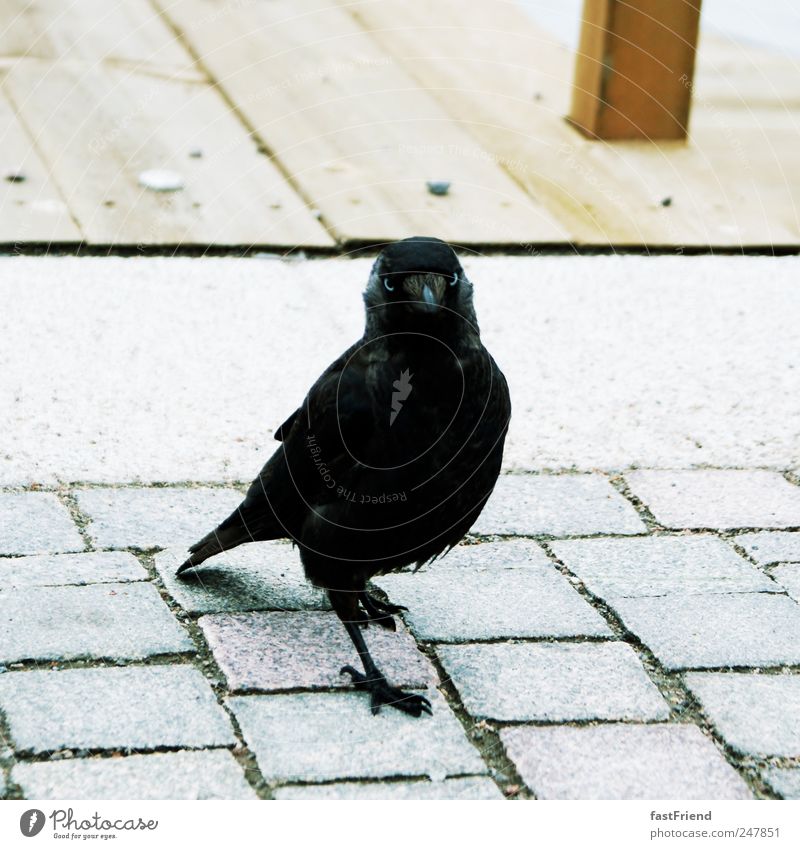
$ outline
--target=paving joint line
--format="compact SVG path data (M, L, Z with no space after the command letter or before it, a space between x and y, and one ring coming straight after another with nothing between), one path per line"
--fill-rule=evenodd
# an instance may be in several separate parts
M741 754L727 744L703 711L700 704L686 685L682 677L686 670L676 671L667 670L657 658L650 648L624 626L622 620L610 605L590 591L580 579L555 554L548 546L544 546L547 554L562 574L575 580L570 582L589 604L602 615L612 630L616 634L633 648L648 675L665 699L670 709L670 719L666 724L684 724L688 722L697 726L705 736L711 739L717 749L742 778L756 798L775 799L776 795L762 779L755 760Z
M469 742L475 747L489 770L489 775L505 799L536 799L535 794L525 783L513 762L507 754L497 731L490 722L483 720L475 720L466 709L455 685L440 661L433 645L422 645L418 642L418 650L426 656L433 665L440 682L437 689L442 693L448 705L459 721ZM514 787L513 793L508 791Z
M194 663L211 687L218 702L230 720L237 742L233 750L234 755L244 772L246 779L259 798L266 799L272 798L268 783L261 772L254 754L247 745L238 720L227 702L227 696L231 694L227 684L227 679L217 663L201 629L189 614L169 592L154 564L154 555L139 555L138 560L147 571L153 583L170 611L186 628L196 648Z
M76 527L85 547L83 552L76 552L79 553L95 552L94 544L88 529L91 522L90 517L81 510L77 500L72 490L65 487L60 487L54 490L59 500L67 509L72 520Z
M631 489L623 473L617 473L608 476L609 483L628 503L632 505L640 519L645 525L648 531L664 531L668 529L660 523L650 509Z

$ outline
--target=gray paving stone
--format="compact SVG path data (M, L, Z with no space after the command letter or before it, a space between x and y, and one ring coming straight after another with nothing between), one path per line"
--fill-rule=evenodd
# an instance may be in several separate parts
M226 677L229 689L236 692L305 689L351 688L351 677L340 675L340 670L346 663L361 669L358 656L348 635L334 612L257 612L241 614L216 614L202 617L199 622L216 660ZM417 648L415 640L399 622L395 633L374 624L363 633L373 656L388 679L398 686L410 688L424 688L438 683L435 670L429 660Z
M516 727L502 730L500 736L507 751L526 783L540 799L728 799L735 800L752 798L750 792L741 778L695 725L635 725L613 724L590 727Z
M289 542L275 542L250 543L210 559L197 570L188 572L179 578L174 573L186 556L186 551L165 551L156 556L155 565L172 597L190 613L243 612L262 609L287 610L330 609L330 605L324 592L310 585L305 578L297 550Z
M272 792L277 800L308 800L312 801L335 800L369 801L376 800L468 800L472 801L489 800L502 800L504 797L492 780L487 777L450 778L444 781L412 781L369 783L340 783L317 785L281 787Z
M425 691L433 706L433 715L416 718L385 706L376 717L371 715L367 695L355 692L232 697L228 703L236 715L246 742L254 752L263 776L270 781L312 781L428 775L438 781L448 776L486 773L486 766L468 741L460 724L437 691Z
M692 673L685 676L687 685L698 698L706 714L730 746L746 754L800 757L800 675L763 675L748 673Z
M30 556L26 557L0 558L0 590L40 586L55 586L138 581L148 580L148 573L131 553L121 552L96 552L75 554Z
M141 659L152 655L193 651L194 647L188 635L173 616L153 585L148 583L126 583L83 586L39 587L0 592L0 662L7 663L23 660L54 660L82 658Z
M14 766L12 774L15 782L20 785L26 798L48 800L115 800L138 799L156 800L257 799L256 795L246 780L241 767L228 750L188 751L36 763L19 763Z
M20 493L0 493L0 554L12 555L40 554L81 551L86 547L66 508L52 492L25 492Z
M800 488L787 481L779 472L760 470L644 470L627 473L625 477L631 489L650 509L661 524L673 528L716 528L721 529L743 527L778 528L800 525Z
M614 596L632 597L653 596L677 593L682 594L746 592L779 592L780 588L758 569L737 554L721 538L710 536L661 536L629 539L602 539L554 541L551 545L556 556L581 579L591 592L603 598Z
M587 635L592 636L609 636L611 632L602 617L580 596L547 558L541 548L531 541L516 540L463 547L474 565L459 566L461 553L434 563L416 573L398 573L377 578L375 582L385 590L393 602L410 608L403 616L420 639L453 642L495 638Z
M442 568L451 567L461 569L478 570L524 566L530 564L553 566L541 545L534 541L525 539L508 539L503 541L458 544L440 559L422 568L420 573L424 574L435 567ZM414 572L414 566L408 568L408 572Z
M461 695L465 707L472 716L503 721L527 721L538 720L561 721L604 719L658 720L669 718L669 708L656 687L650 680L632 649L623 643L581 643L506 644L494 643L474 645L444 645L436 648L446 670Z
M800 800L800 767L787 768L771 767L764 771L763 777L769 786L784 799L789 800Z
M190 545L210 531L233 511L242 499L242 493L232 489L174 487L160 488L135 488L76 490L74 494L80 508L90 519L88 531L95 545L101 548L164 548Z
M787 596L761 593L727 595L668 596L655 598L616 598L611 602L626 626L644 642L667 668L709 668L731 666L756 666L800 663L800 606Z
M761 565L767 565L780 562L800 562L800 532L776 531L769 532L756 532L737 535L731 541L745 549L749 555Z
M617 492L605 477L598 475L503 475L498 481L494 491L471 532L482 534L533 535L567 536L600 533L632 534L643 533L646 529L632 505Z
M800 603L800 564L787 564L774 567L771 573L775 581L788 592L790 596Z
M195 748L233 745L235 741L229 721L200 672L190 665L115 668L73 669L58 671L13 672L0 675L0 706L5 713L16 751L36 753L68 748L148 750L163 746Z

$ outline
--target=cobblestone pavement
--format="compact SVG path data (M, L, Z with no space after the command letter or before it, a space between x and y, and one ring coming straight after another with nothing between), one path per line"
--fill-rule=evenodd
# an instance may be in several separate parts
M254 544L208 561L195 581L177 582L172 575L186 545L228 512L240 496L241 485L9 487L0 490L0 784L8 798L471 798L800 798L800 478L788 470L665 470L614 473L506 474L470 539L418 574L400 573L377 579L377 587L408 610L397 633L368 629L375 652L393 681L430 697L434 716L416 719L386 708L377 718L337 670L356 656L322 595L305 584L296 551L284 542Z
M377 718L337 670L357 658L322 594L305 583L296 550L284 542L246 546L206 562L194 582L173 578L186 547L230 511L269 450L271 434L326 365L360 334L363 324L361 293L371 258L286 260L267 256L243 258L2 257L0 263L0 792L13 798L216 797L337 798L800 797L800 406L795 363L800 341L799 257L466 256L483 337L509 380L514 406L502 480L469 541L423 571L380 578L375 588L409 609L395 634L371 627L367 637L391 679L432 699L435 714L417 720L386 709Z

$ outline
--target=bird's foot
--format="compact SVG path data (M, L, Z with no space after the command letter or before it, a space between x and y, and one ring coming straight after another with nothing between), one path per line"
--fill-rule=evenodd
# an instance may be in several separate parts
M341 669L340 674L346 673L350 675L356 689L368 691L371 697L371 710L374 715L378 713L382 705L389 705L418 718L424 712L431 715L432 711L430 703L426 698L420 695L406 692L389 684L381 673L375 672L370 678L349 665Z
M369 594L366 594L371 604L379 610L394 616L409 609L407 607L400 605L396 605L389 602L385 602Z
M396 623L392 617L407 609L406 607L384 602L365 592L361 596L360 600L366 615L365 620L367 623L374 622L387 630L396 631Z

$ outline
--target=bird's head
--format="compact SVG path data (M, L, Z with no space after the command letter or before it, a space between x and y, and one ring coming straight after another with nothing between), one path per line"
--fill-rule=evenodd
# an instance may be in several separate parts
M367 326L385 331L418 329L434 334L456 324L463 325L465 321L478 333L472 299L472 285L465 275L455 251L445 242L431 237L412 237L391 244L383 249L373 265L364 298L367 309Z

